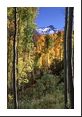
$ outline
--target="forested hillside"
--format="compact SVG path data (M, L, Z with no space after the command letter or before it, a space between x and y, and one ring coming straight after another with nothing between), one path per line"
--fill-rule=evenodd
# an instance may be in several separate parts
M74 105L72 104L73 100L73 92L71 92L73 88L72 86L73 82L72 80L73 78L73 72L74 66L73 68L74 63L73 58L74 60L74 31L72 30L68 30L71 27L67 26L69 28L62 30L58 30L58 32L54 32L53 34L36 34L35 31L38 25L34 22L36 18L39 13L39 8L31 7L25 8L27 7L11 7L7 9L7 61L7 102L8 108L31 109L56 109L73 108ZM71 39L71 44L71 46L70 46L68 45L66 50L65 52L65 45L65 40L68 35L69 40ZM65 65L65 54L63 54L67 52L66 58L67 56L67 60L69 65L70 63L68 59L70 59L70 56L72 62L71 66L67 65L67 68ZM68 69L68 73L69 72L68 76L66 76L65 75L65 69ZM66 77L69 79L69 73L71 78L69 81L68 79L69 83L65 79ZM69 24L70 12L70 8L69 11L68 22ZM65 38L65 31L67 29L67 34ZM71 51L71 56L68 55L70 55L69 51ZM69 69L71 70L71 75L69 70ZM72 19L74 17L71 17L71 21ZM71 48L71 50L68 48L72 47ZM66 83L69 85L66 86ZM66 95L67 93L67 98L66 97L65 93ZM70 43L70 42L66 42L67 43ZM67 100L65 103L66 98ZM69 92L68 90L69 87Z

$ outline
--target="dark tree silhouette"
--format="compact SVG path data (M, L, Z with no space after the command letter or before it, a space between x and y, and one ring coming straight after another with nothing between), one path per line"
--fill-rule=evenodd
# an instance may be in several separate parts
M70 108L72 108L73 110L74 106L74 89L73 85L72 72L71 60L72 54L72 33L73 19L73 7L69 7L68 9L68 13L67 26L67 32L66 36L67 34L66 38L67 50L66 55L67 53L67 59L66 57L67 61L67 73L68 85L68 89L70 104Z
M14 12L14 32L13 45L13 88L14 102L14 107L15 109L18 108L17 96L17 92L16 81L16 7L13 8Z
M64 36L64 90L65 88L64 94L65 98L64 96L65 100L65 108L67 108L67 75L66 77L67 72L66 65L67 65L66 58L66 37L67 25L67 21L68 11L68 7L66 7L65 10L65 23Z

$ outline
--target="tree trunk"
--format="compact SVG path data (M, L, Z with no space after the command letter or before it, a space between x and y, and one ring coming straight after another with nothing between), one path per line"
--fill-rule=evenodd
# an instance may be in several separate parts
M17 65L16 70L16 72L17 76L16 74L17 78L17 97L18 109L19 107L19 91L18 93L19 89L19 46L20 32L20 12L19 15L17 10L17 15L18 13L17 17L18 15L17 20L17 24L16 22L17 26L16 28L17 32L16 30L17 34L16 37L17 35L16 41L17 45L16 50L16 67Z
M9 39L7 42L8 46L7 44L7 104L9 102L8 93L9 95L9 91L8 84L9 86L8 81L9 79L8 78L9 66L8 65L9 61L8 63L9 59L9 56L8 58L9 53L9 49L10 41ZM7 38L8 38L8 37L7 36ZM8 108L8 105L7 106Z
M70 104L70 106L73 110L74 106L74 90L72 76L72 71L71 60L72 46L72 32L73 18L73 7L69 7L68 10L68 17L67 30L67 35L66 39L67 43L67 72L68 86L69 98Z
M67 74L66 76L67 72L67 68L66 70L67 66L66 55L66 38L67 24L67 18L68 12L68 8L66 6L65 13L65 23L64 36L64 87L65 91L64 92L65 104L65 108L67 108Z
M16 81L16 8L17 7L13 8L14 12L14 34L13 47L13 88L14 102L14 107L15 109L18 108L17 96L17 92Z

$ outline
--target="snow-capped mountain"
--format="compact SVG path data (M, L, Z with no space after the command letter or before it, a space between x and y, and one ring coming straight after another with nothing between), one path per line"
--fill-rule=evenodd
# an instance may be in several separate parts
M50 25L50 26L39 28L38 27L35 31L36 34L52 34L57 32L58 30L56 28L55 29L53 25Z

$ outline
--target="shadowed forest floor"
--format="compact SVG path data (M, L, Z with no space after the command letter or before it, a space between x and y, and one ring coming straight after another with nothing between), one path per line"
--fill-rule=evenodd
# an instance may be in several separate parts
M45 72L41 77L37 78L36 78L35 82L33 81L29 81L31 82L27 84L23 84L23 86L21 86L18 90L18 101L19 109L64 109L64 88L63 69L60 73L60 75L54 75L51 73ZM13 101L13 97L12 93L8 95L10 96L9 97L8 108L14 108Z

